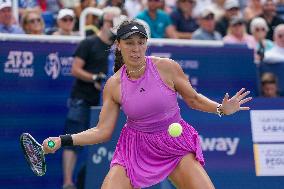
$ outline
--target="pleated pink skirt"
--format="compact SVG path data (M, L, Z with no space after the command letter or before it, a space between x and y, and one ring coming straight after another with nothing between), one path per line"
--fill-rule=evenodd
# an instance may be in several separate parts
M120 135L112 161L110 166L112 167L118 164L124 167L133 187L136 188L140 188L149 187L158 183L165 179L175 168L182 158L184 156L189 153L193 153L202 166L204 164L204 160L198 134L194 128L183 120L180 120L183 130L182 134L178 137L172 137L169 135L167 130L151 133L142 132L132 128L131 126L126 124L123 128Z

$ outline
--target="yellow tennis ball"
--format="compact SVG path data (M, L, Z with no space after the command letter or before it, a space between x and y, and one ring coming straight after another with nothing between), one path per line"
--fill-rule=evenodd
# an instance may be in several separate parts
M178 123L173 123L168 127L168 131L170 135L170 136L175 137L177 137L181 135L183 129L181 125Z

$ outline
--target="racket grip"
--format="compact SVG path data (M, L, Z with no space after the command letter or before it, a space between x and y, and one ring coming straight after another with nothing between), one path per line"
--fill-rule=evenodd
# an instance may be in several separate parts
M55 146L55 142L53 140L49 140L47 144L49 148L54 148Z

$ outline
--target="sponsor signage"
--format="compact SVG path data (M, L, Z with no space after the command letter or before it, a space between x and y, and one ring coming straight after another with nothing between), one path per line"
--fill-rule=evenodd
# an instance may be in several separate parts
M251 124L252 132L253 142L257 143L260 142L283 142L284 144L284 110L254 110L250 111Z
M258 176L284 176L284 144L254 144L255 168L257 177Z

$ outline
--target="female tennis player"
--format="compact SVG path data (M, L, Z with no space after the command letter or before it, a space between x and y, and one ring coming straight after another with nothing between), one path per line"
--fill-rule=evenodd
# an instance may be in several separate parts
M213 184L203 168L204 160L198 134L195 129L181 118L180 111L177 101L177 92L181 95L189 107L205 112L216 113L220 115L229 115L241 110L249 110L249 107L240 107L253 98L246 96L250 93L243 88L230 99L227 93L220 105L195 91L179 65L173 60L145 55L148 37L145 27L136 20L125 20L117 30L115 73L106 83L103 94L103 104L97 126L77 134L67 135L62 135L58 137L51 137L43 141L45 153L53 153L62 146L71 145L90 145L104 142L110 139L115 127L121 106L127 117L126 123L121 132L111 164L110 169L102 185L102 189L128 189L148 187L158 183L167 177L180 189L214 189ZM171 123L179 123L183 128L182 134L178 137L171 137L167 131L168 127ZM55 141L56 147L51 149L46 145L49 140Z

